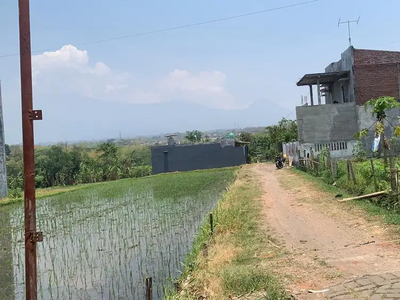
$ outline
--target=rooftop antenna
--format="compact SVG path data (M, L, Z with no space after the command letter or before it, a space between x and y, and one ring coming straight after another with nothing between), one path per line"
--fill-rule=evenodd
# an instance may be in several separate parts
M341 24L346 24L347 22L348 27L349 43L350 48L352 46L351 33L350 27L350 23L357 23L358 25L361 16L361 14L357 20L350 20L341 22L341 20L339 17L338 26L339 28Z

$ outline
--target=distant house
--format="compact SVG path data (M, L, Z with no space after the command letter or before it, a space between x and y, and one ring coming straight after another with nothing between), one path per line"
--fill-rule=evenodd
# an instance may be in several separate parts
M400 97L400 52L356 49L350 46L341 56L340 60L327 66L324 73L305 74L298 82L296 86L309 86L310 92L310 103L296 108L296 112L298 128L298 140L300 144L300 156L309 155L310 150L317 154L324 148L329 148L333 157L348 157L352 155L353 147L355 143L354 134L362 129L371 127L375 120L370 113L366 112L363 105L370 99L386 96ZM395 124L400 113L399 108L389 112L389 116ZM366 150L370 150L373 138L373 129L371 129L369 137L365 139ZM387 136L393 136L393 130L388 127ZM314 87L316 87L317 99L314 99Z
M225 140L218 143L194 144L187 144L179 145L175 144L171 137L168 137L168 145L166 146L151 147L152 169L153 174L181 171L187 171L205 169L239 166L246 163L248 155L248 148L247 144L232 140Z

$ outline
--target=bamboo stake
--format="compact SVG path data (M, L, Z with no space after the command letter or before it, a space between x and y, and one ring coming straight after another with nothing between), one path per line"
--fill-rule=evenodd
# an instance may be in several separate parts
M387 191L379 191L381 192L377 192L360 196L348 198L343 198L345 199L338 200L338 202L344 202L348 201L361 199L373 197L382 195L387 194Z

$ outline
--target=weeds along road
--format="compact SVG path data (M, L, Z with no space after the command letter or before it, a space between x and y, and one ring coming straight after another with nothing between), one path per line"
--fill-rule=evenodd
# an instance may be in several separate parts
M299 173L291 170L276 170L274 165L259 164L251 166L251 170L260 181L263 191L262 201L265 209L263 222L269 230L270 235L280 242L277 245L281 253L271 262L272 266L283 278L288 289L299 299L327 298L332 299L400 299L400 283L397 296L393 297L398 290L390 286L400 282L400 250L398 243L399 237L394 226L387 225L378 217L371 217L353 203L339 203L333 199L335 195L324 191L318 186ZM327 293L309 293L309 290L320 290L330 288ZM377 294L383 287L387 288L386 293Z

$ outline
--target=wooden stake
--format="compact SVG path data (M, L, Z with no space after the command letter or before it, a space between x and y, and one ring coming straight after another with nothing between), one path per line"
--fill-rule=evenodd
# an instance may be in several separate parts
M152 278L150 277L151 278L146 278L146 300L152 300L153 297L152 292Z
M354 171L353 166L351 161L349 161L349 167L353 182L354 185L358 184L357 183Z
M381 192L377 192L360 196L348 198L343 198L345 199L338 200L338 202L344 202L348 201L361 199L373 197L382 195L387 194L387 191L379 191Z
M373 162L373 158L371 158L371 168L373 179L374 179L375 191L378 192L378 186L375 174L374 164Z

